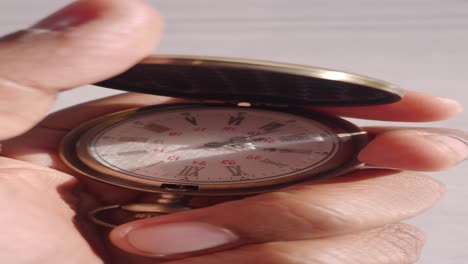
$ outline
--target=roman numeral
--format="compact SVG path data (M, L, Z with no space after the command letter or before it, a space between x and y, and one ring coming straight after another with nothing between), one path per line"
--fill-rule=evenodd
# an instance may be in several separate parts
M241 176L248 175L248 174L242 171L240 165L235 165L237 166L225 166L225 167L232 175L233 176Z
M193 125L196 126L198 125L196 117L192 116L188 116L184 118L184 119Z
M152 123L145 125L143 128L150 131L158 133L162 133L170 130L172 129L161 125L159 125L155 123Z
M285 124L274 121L274 122L269 123L259 128L260 129L266 132L269 132L277 129L281 127L285 126Z
M195 126L199 125L198 124L197 120L195 116L191 116L193 115L189 112L186 112L181 114L181 115L184 116L184 119L191 124Z
M181 176L199 176L199 172L205 168L206 167L192 166L186 166L181 170L178 175Z
M241 124L241 123L245 118L244 113L238 113L237 116L230 116L228 121L228 125L237 125L237 126Z
M278 167L280 168L287 167L289 166L281 163L275 162L271 160L267 159L264 159L260 161L267 164L270 164Z

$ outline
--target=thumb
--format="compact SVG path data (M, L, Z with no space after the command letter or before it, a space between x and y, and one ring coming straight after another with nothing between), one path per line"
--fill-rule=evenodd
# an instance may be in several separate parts
M61 90L99 81L124 71L152 51L159 37L161 29L161 23L158 14L152 7L140 0L79 0L75 2L29 28L4 37L0 39L0 108L0 122L3 126L0 130L0 140L14 136L26 131L37 123L46 114L53 102L56 93Z

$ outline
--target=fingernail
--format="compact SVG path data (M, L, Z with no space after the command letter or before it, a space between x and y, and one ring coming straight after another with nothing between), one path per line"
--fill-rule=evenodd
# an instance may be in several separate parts
M449 104L456 105L458 107L458 111L461 112L463 111L463 105L459 102L455 100L449 98L441 97L436 97L437 99L438 100L444 103Z
M462 132L452 134L442 133L438 134L430 133L424 133L424 135L432 140L444 145L445 146L455 153L455 157L457 157L459 162L465 160L468 156L468 136Z
M136 249L151 255L159 256L163 256L190 253L220 247L231 244L237 241L238 237L233 233L227 229L200 222L181 222L177 223L171 223L149 226L138 227L127 234L128 243Z
M39 29L57 31L63 30L71 27L75 27L85 23L95 18L98 14L97 10L90 4L85 1L79 0L67 6L44 19L32 26L33 29Z

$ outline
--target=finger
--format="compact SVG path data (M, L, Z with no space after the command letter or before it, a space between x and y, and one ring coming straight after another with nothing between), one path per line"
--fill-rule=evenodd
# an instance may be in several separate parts
M453 100L429 95L413 91L408 91L404 96L402 100L397 103L374 106L348 107L311 107L310 109L316 110L334 115L364 119L391 121L414 122L424 122L442 120L450 118L462 112L464 107L459 103Z
M446 169L460 163L468 157L468 132L459 130L439 128L407 128L371 127L365 129L374 137L360 153L358 157L360 161L372 166L402 169L403 170L428 171L433 171Z
M8 138L23 132L31 127L45 115L53 101L56 93L61 90L98 81L122 72L152 51L158 39L161 23L155 10L141 0L123 1L99 0L79 0L48 18L27 29L0 39L0 111L0 122L4 125L0 133L0 139Z
M127 109L158 104L165 104L181 102L183 100L169 97L132 93L125 93L96 100L71 107L52 114L47 117L38 125L39 127L48 128L56 130L70 130L83 123L89 120L111 113Z
M135 253L143 254L149 249L144 245L152 245L154 254L182 254L190 252L241 245L280 241L303 240L326 237L360 231L400 221L413 216L430 207L441 197L444 189L441 184L429 177L415 173L380 170L364 170L344 177L322 182L307 183L282 190L200 209L128 223L114 229L110 235L113 243L124 250ZM157 247L162 247L157 253Z
M216 264L220 263L231 264L243 263L244 264L298 264L321 263L346 264L390 264L399 263L404 264L415 263L419 258L424 242L425 237L423 233L415 227L405 224L394 224L361 233L329 238L305 241L281 242L270 243L246 246L233 250L175 261L163 262L166 264ZM148 245L150 251L152 245Z
M113 96L88 102L65 109L51 114L42 121L35 127L27 133L18 137L2 142L1 155L10 157L61 170L68 170L58 158L56 154L61 138L75 127L91 119L107 114L125 109L144 106L152 104L171 103L178 101L172 98L157 96L127 93Z
M101 262L94 251L83 237L85 232L88 239L88 229L81 233L76 227L75 210L81 202L77 201L76 197L71 194L75 186L76 181L73 177L57 171L28 163L1 157L0 158L0 206L2 210L2 215L0 222L2 229L0 256L2 263L47 263L65 263L71 255L78 263L96 263Z
M56 169L73 175L80 178L84 191L95 195L97 202L101 205L107 205L117 203L123 203L132 200L138 196L138 192L131 190L114 186L88 179L79 175L65 165L60 159L57 154L58 147L63 136L76 126L90 119L103 115L124 109L143 106L152 104L169 103L173 103L179 101L171 98L150 95L134 94L128 93L97 100L68 108L52 114L27 133L18 137L2 142L1 147L1 155L33 163L39 165Z
M124 94L90 102L63 110L48 117L29 133L24 136L5 142L3 148L3 155L18 158L47 166L51 166L62 170L67 168L58 166L64 165L59 161L55 161L52 155L43 156L44 153L55 153L60 138L68 131L83 122L102 115L129 108L155 104L176 102L177 100L165 97L137 94ZM430 132L422 132L422 127L417 133L409 131L386 134L396 129L393 128L366 128L374 139L362 152L360 157L363 162L375 166L409 170L433 170L444 169L457 163L465 157L461 153L465 147L459 142L454 142L453 135L453 130L448 130L444 133L441 132L437 134L446 134L449 138L444 141L430 139L435 137L423 136ZM386 152L380 150L385 148L390 147ZM449 141L453 141L447 146L443 145ZM455 151L450 151L452 144Z

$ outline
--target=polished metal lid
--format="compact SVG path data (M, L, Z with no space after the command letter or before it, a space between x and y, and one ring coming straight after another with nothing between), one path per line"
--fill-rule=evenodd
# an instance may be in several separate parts
M403 90L392 84L364 76L332 70L305 66L263 61L208 57L182 56L152 56L145 59L122 74L96 84L99 86L127 91L195 99L282 105L346 106L352 106L373 105L391 103L400 100L403 94Z

